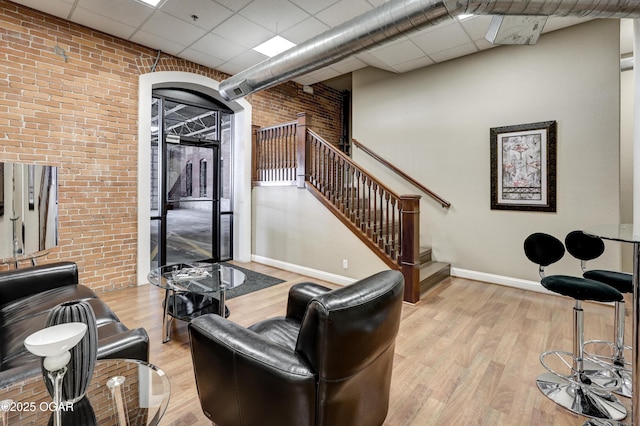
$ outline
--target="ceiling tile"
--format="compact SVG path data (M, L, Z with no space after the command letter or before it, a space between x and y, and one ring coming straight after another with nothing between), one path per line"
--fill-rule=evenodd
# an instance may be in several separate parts
M337 71L341 74L349 73L362 68L366 67L368 65L354 57L350 57L337 63L331 65L330 68L331 68Z
M223 38L215 34L209 33L192 45L190 47L204 54L211 55L224 61L228 61L238 55L238 52L242 52L247 49L229 40Z
M479 40L474 41L474 43L479 50L485 50L498 46L495 46L490 42L484 38Z
M259 53L252 50L248 50L243 53L235 57L228 62L239 66L243 68L248 68L261 62L269 58Z
M41 0L14 0L15 3L21 4L34 9L65 19L68 17L72 9L74 1L72 0L49 0L45 2Z
M161 10L184 21L192 24L206 30L210 30L230 17L233 13L231 10L211 0L190 0L186 2L179 0L168 0L161 8ZM195 15L199 18L194 21L191 15Z
M367 65L372 66L378 68L385 69L389 68L387 64L368 51L364 51L356 54L356 58L361 61Z
M188 46L201 37L207 32L203 29L161 11L156 11L142 26L139 30L166 40L173 44L185 47Z
M199 64L213 68L217 68L221 64L224 62L222 59L203 53L193 49L186 49L180 53L180 57L193 62Z
M78 0L78 7L82 8L112 20L126 24L137 28L153 13L155 9L131 0L111 0L107 1L99 0Z
M276 34L239 15L233 15L232 17L214 29L212 33L246 48L252 48L269 39Z
M547 21L543 30L543 34L548 32L553 31L586 22L593 20L589 18L581 18L559 17L549 17Z
M271 0L267 2L263 1L255 1L239 12L243 16L252 21L275 33L279 34L304 20L310 15L292 3L286 0Z
M71 13L70 20L108 34L137 42L221 71L234 74L262 61L264 57L250 49L277 34L299 44L351 19L384 4L386 0L164 0L157 9L144 5L137 0L16 0L15 2L65 19ZM368 66L373 66L393 72L403 72L494 47L484 38L492 17L479 16L463 21L449 19L442 23L402 37L399 41L391 41L296 79L304 84L311 84ZM547 20L543 33L582 23L590 19L552 17ZM621 49L633 49L623 45L633 44L622 37Z
M162 51L172 55L176 55L180 52L185 49L185 46L175 42L144 31L138 31L129 39L132 41L148 47Z
M334 27L345 22L370 10L374 8L364 0L341 0L316 15L317 18L330 27Z
M493 16L474 16L474 17L459 21L460 24L471 38L471 39L475 41L484 39L489 28Z
M220 4L236 12L240 10L253 1L254 0L215 0L215 2Z
M234 75L244 70L244 68L231 62L225 62L217 67L218 70L231 75Z
M435 53L429 54L432 59L437 62L442 62L475 53L478 51L477 47L472 43L466 43L468 44L461 45Z
M424 56L424 52L408 39L406 37L402 37L401 39L388 43L370 50L371 54L382 61L391 66L419 58Z
M310 14L314 14L322 10L323 10L339 1L340 0L289 0L293 3L297 5L304 10Z
M441 25L437 26L437 30L426 31L424 30L416 34L409 35L409 38L426 53L429 54L467 44L472 41L463 29L456 21L447 25Z
M338 71L334 70L329 67L325 67L307 74L307 76L311 78L316 80L316 82L325 80L339 76L340 74Z
M330 29L329 27L313 17L311 17L285 31L280 34L287 39L297 44L299 44L309 39Z
M394 70L400 73L402 73L410 71L427 66L432 65L435 63L431 58L427 56L423 56L423 57L412 60L399 64L393 66Z
M312 85L317 83L321 81L316 78L311 76L307 74L308 75L303 75L292 79L292 82L293 81L301 85Z
M109 18L79 7L77 7L72 14L72 20L77 23L96 30L104 32L113 36L116 36L127 40L137 29L137 28Z

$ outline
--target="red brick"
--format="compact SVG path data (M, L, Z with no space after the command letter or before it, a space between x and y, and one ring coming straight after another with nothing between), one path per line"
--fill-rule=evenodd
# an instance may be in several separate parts
M156 57L156 51L4 0L0 0L0 156L1 160L55 165L59 167L59 247L53 250L44 261L72 260L78 263L83 283L98 291L108 291L136 284L137 228L137 167L138 79L141 73L149 73ZM291 82L246 97L252 106L254 125L267 126L295 120L298 112L311 114L311 127L331 143L338 143L341 132L342 99L339 92L323 85L314 85L315 95L304 94L300 85ZM163 53L155 70L192 72L222 82L228 74ZM56 45L65 50L67 62L53 51Z

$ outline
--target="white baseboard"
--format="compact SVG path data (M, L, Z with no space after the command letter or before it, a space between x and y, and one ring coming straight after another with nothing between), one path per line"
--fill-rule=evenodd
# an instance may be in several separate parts
M555 295L556 294L545 289L538 281L532 281L486 273L451 267L451 275L457 277L469 279L491 283L520 289L542 293Z
M286 262L257 255L251 255L252 260L256 262L288 271L333 283L341 285L348 285L358 280L338 275Z
M547 290L538 282L480 272L452 267L451 272L452 276L500 285L552 295L557 295ZM299 274L341 285L348 285L358 280L351 278L342 276L286 262L257 255L251 255L252 261Z

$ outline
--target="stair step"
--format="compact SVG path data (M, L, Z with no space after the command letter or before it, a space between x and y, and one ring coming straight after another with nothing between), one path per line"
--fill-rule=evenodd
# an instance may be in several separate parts
M423 293L449 277L451 272L451 265L448 263L433 261L429 261L421 266L420 271L420 291Z
M419 263L422 265L427 263L431 261L432 259L432 249L429 247L420 247L419 252Z

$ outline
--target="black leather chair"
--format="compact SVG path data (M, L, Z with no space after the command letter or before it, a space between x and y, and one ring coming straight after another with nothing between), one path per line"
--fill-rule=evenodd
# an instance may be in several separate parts
M143 328L129 329L122 323L116 315L98 296L93 290L81 284L77 265L72 262L56 262L0 272L0 388L41 372L41 359L27 351L24 345L24 339L31 334L45 327L47 318L51 310L62 303L77 300L86 301L92 308L96 317L98 329L98 359L121 358L129 358L147 361L149 357L149 336Z
M605 245L601 238L585 234L582 230L569 232L565 238L565 245L567 250L572 256L580 261L583 277L604 283L616 289L623 294L633 294L633 288L632 275L628 273L598 269L587 269L587 263L601 256L605 250ZM591 357L611 365L623 380L623 385L616 392L629 398L632 394L632 385L631 362L625 359L625 351L630 355L632 348L624 345L625 323L625 299L615 302L614 325L614 336L612 341L594 340L585 342L585 352Z
M562 242L551 235L539 232L529 235L524 241L524 251L528 259L539 265L539 272L542 286L548 290L557 294L573 298L575 302L573 310L573 352L555 350L544 352L540 357L541 362L548 372L538 376L536 383L542 393L561 406L575 413L596 419L621 420L627 415L626 408L611 392L619 388L622 382L614 371L606 366L584 359L584 314L581 301L617 302L623 299L622 294L614 288L600 282L583 278L564 275L547 275L545 268L561 259L565 253L565 248ZM594 422L586 424L599 424Z
M347 286L332 290L317 284L305 283L294 285L289 292L286 316L268 319L245 328L217 315L207 315L193 319L189 326L192 357L199 398L204 414L218 426L253 425L301 426L306 425L381 425L387 416L395 342L400 323L404 282L402 274L397 271L384 271Z

